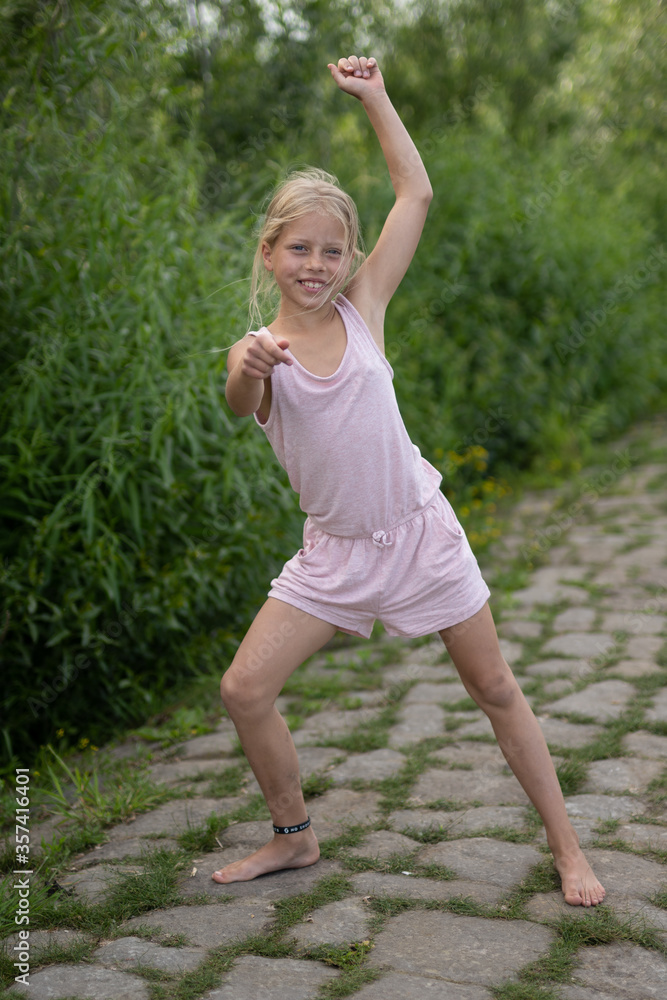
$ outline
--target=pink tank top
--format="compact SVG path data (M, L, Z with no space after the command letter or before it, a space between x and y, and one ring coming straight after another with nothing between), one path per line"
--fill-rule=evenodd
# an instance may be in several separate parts
M255 412L255 419L266 434L281 465L286 469L292 488L300 495L300 507L317 527L331 534L348 537L364 537L390 530L422 511L433 499L443 477L422 455L411 441L399 411L392 381L394 372L379 349L361 315L341 293L333 302L343 320L347 335L347 348L337 371L326 378L312 374L295 359L293 365L277 365L272 372L272 399L269 419L263 424Z

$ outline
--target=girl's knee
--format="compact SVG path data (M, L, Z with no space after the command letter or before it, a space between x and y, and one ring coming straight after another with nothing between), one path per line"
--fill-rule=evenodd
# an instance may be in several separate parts
M483 675L474 685L475 693L473 697L483 708L504 709L510 707L521 693L520 688L508 667L506 670L493 670Z
M222 677L220 685L220 691L222 700L225 707L233 718L234 712L242 712L247 709L249 702L249 694L247 686L241 683L232 668L230 667Z
M234 668L234 663L222 677L220 685L221 698L230 716L245 716L265 712L272 705L274 700L265 692L260 684L252 682L243 671Z

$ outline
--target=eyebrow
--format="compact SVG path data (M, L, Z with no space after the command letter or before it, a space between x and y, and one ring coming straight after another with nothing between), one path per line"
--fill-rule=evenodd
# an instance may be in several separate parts
M325 241L325 245L342 249L345 245L345 241L341 241L334 239L330 241ZM286 242L293 243L309 243L313 241L311 241L303 237L292 237Z

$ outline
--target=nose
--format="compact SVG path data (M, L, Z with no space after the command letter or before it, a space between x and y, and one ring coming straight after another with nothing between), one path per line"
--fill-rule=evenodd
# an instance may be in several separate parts
M306 263L307 268L311 270L324 270L324 264L318 255L314 254L309 257Z

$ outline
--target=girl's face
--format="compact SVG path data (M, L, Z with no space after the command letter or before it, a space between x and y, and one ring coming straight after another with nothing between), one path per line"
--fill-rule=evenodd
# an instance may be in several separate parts
M288 305L300 312L319 308L331 299L342 287L349 271L351 259L344 256L346 236L343 224L330 216L311 211L283 228L272 248L265 242L261 248L266 269L272 271L281 293L282 306Z

